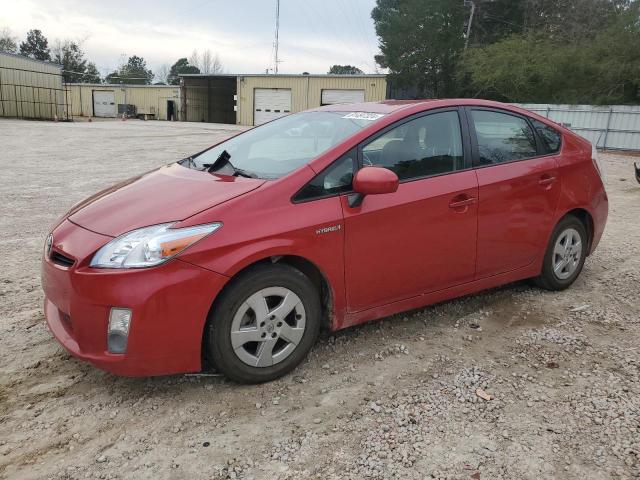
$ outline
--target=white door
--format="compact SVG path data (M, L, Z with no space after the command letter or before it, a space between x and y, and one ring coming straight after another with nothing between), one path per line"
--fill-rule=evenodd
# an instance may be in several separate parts
M254 88L254 125L259 125L272 120L286 115L291 112L291 89L259 88Z
M333 89L322 89L322 95L321 104L324 105L358 103L364 102L365 94L364 90Z
M114 91L105 91L93 90L94 116L99 117L116 117L116 110L115 95Z

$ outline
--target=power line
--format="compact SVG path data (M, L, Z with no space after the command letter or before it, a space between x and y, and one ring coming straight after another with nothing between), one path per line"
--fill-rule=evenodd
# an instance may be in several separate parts
M357 28L358 34L364 48L369 54L371 59L375 59L375 54L367 37L366 28L363 19L362 12L358 10L357 3L352 0L347 0L346 3L353 14L354 22ZM365 62L368 64L370 62Z

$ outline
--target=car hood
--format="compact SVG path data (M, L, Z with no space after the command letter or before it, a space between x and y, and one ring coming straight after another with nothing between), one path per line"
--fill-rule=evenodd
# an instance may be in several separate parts
M266 180L218 175L187 168L177 164L171 164L113 186L81 202L72 208L67 217L71 222L94 232L115 237L135 229L151 225L183 220L195 214L258 188Z

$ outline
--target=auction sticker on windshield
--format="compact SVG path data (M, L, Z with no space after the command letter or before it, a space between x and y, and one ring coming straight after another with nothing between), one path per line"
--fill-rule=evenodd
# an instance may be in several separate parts
M353 112L341 117L347 119L355 119L373 121L378 119L384 116L384 114L365 112Z

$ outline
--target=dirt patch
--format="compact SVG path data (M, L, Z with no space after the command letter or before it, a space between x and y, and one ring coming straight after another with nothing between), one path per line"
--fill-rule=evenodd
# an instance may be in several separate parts
M287 377L263 386L237 386L218 377L184 376L124 380L99 371L70 357L52 338L42 322L39 256L49 224L72 204L107 185L183 157L237 131L237 127L159 122L59 123L0 121L2 156L0 244L6 257L0 280L0 478L22 479L147 478L306 478L579 479L640 478L640 188L635 182L631 157L603 153L611 211L605 235L575 286L564 292L548 293L522 282L343 331L322 339L302 366ZM478 389L492 398L488 401L478 395Z

